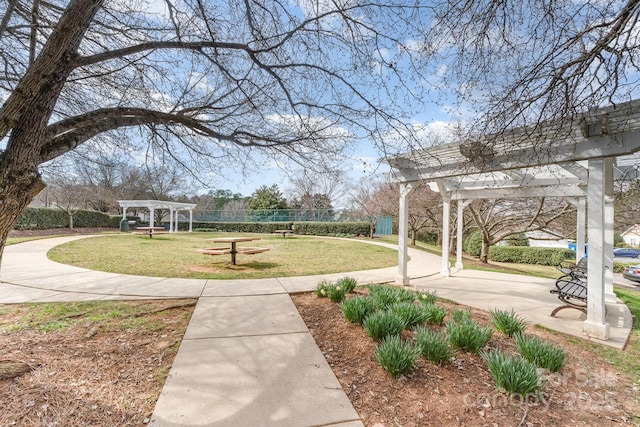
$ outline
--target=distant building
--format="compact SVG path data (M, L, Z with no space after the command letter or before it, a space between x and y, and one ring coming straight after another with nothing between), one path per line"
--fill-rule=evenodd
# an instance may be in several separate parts
M626 246L633 247L638 247L640 244L640 225L635 224L620 234Z
M540 230L538 231L533 231L525 233L526 237L528 238L529 246L534 247L568 248L569 243L573 243L573 240L569 240L562 237L554 233L549 231Z

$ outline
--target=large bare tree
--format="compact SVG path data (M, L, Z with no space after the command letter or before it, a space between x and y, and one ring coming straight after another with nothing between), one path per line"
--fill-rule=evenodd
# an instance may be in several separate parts
M529 199L498 199L474 200L466 209L482 237L482 244L480 256L480 262L488 263L489 246L516 234L552 228L555 222L571 214L575 216L575 209L568 203L556 200L543 198L533 198Z
M232 0L209 2L198 0L156 1L52 0L48 1L8 0L0 1L0 142L5 146L0 155L0 254L11 225L43 186L40 166L85 144L135 145L139 141L149 141L188 169L215 172L223 165L252 168L253 154L288 157L288 164L319 165L337 157L345 142L355 138L378 140L390 127L401 128L412 101L421 97L419 89L427 87L419 66L412 59L416 53L412 43L427 26L425 8L418 3L360 2L294 2L274 0ZM120 131L118 138L108 136Z
M639 94L637 83L640 72L640 34L638 27L640 0L586 0L582 1L562 0L444 0L436 3L435 21L430 27L426 50L437 51L442 54L442 66L446 82L458 91L464 109L479 109L481 122L475 129L478 133L499 132L507 128L526 125L535 128L552 120L565 120L594 107L605 106L637 98Z

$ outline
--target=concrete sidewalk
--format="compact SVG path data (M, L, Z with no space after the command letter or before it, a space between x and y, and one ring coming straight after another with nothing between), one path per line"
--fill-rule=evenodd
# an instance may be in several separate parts
M151 423L155 426L363 426L358 416L302 320L288 294L294 292L314 290L321 279L334 281L347 275L356 278L359 284L393 282L397 273L396 267L367 271L300 277L248 280L201 280L154 278L90 271L53 262L45 256L49 249L62 243L84 237L75 236L40 240L9 246L5 249L0 277L0 303L89 300L193 297L199 300L167 380L155 408ZM547 291L553 287L553 280L471 270L453 271L452 278L439 275L440 257L409 248L411 286L419 290L435 290L439 296L481 309L513 309L531 322L583 338L580 319L576 310L562 318L552 318L548 315L560 302ZM622 348L630 332L632 317L624 304L612 304L608 308L612 339L602 344Z

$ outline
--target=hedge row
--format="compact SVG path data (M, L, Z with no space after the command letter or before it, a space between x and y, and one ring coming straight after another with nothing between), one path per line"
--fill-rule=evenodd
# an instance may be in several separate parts
M525 264L532 264L553 266L557 265L562 261L568 259L575 259L575 252L569 249L559 248L529 247L521 246L491 246L489 249L489 259L498 262L505 262Z
M44 229L67 228L69 225L69 218L67 214L60 209L50 208L38 208L28 207L22 214L14 224L14 229L24 230L33 229ZM73 215L74 227L89 227L93 228L100 227L118 227L120 217L112 217L101 212L85 210L79 210Z
M296 234L305 235L327 236L346 235L368 235L369 231L369 224L364 222L194 222L192 225L194 231L212 231L235 232L258 233L272 233L276 230L285 229L293 229ZM179 230L187 230L189 225L181 221L179 224Z

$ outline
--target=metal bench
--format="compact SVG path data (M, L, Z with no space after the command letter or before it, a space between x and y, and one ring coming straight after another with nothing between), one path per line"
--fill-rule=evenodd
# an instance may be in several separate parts
M586 279L587 275L587 268L588 262L586 257L582 257L577 264L569 261L562 261L556 268L560 271L565 275L564 277L568 276L574 278L582 279Z
M576 309L586 314L587 312L587 283L577 277L574 277L568 274L556 280L555 289L551 289L549 293L557 294L559 300L563 302L565 305L558 307L552 311L551 316L554 317L560 311L566 308L571 308Z

